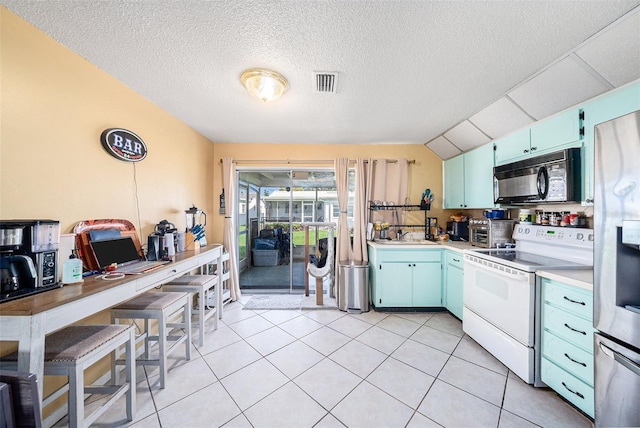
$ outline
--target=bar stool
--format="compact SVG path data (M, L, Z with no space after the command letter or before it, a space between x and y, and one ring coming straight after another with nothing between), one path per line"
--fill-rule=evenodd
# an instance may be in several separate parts
M191 307L192 303L191 294L179 292L147 292L121 304L111 309L111 322L118 324L121 319L143 319L145 331L136 338L136 344L144 340L144 358L137 358L136 364L144 366L158 366L160 373L160 388L164 390L167 373L167 356L184 342L186 359L191 360ZM158 342L158 359L151 359L150 342ZM150 320L156 320L158 324L158 335L150 335ZM181 315L182 320L180 323L176 318ZM115 364L123 364L119 359Z
M214 329L217 330L218 326L218 316L220 304L218 301L220 288L217 275L185 275L169 282L162 286L163 291L174 292L188 292L198 295L198 311L196 314L198 318L199 338L198 343L199 347L204 345L205 321L214 315ZM216 293L216 304L214 308L207 305L207 297L211 292Z
M44 375L68 376L68 382L43 399L42 408L46 407L59 398L68 390L68 414L69 426L73 428L89 426L120 398L126 393L126 409L128 421L132 421L135 415L136 407L135 350L135 334L133 326L117 325L72 325L46 336L44 354ZM125 346L125 381L118 385L116 371L111 371L111 382L107 385L85 385L84 371L106 356L112 353L112 360L116 357L116 353L121 346ZM111 396L91 413L85 415L84 394L101 394ZM3 357L3 362L17 363L17 353Z

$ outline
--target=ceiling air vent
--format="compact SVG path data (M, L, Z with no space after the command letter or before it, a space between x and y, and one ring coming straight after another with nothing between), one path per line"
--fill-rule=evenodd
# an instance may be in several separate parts
M315 88L317 93L336 93L337 73L335 72L315 72Z

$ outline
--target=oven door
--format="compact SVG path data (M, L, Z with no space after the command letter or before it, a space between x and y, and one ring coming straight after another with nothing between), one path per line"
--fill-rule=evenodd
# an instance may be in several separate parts
M477 342L526 382L534 384L535 300L535 274L511 268L494 262L479 258L472 254L465 254L464 272L463 313L463 330Z
M524 345L530 347L534 345L534 320L533 316L535 309L535 274L516 269L469 254L465 254L464 277L464 292L463 297L464 305L474 312Z

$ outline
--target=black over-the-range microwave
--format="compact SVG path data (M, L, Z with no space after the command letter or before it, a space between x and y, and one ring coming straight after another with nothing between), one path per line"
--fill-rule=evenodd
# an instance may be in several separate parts
M564 150L494 167L494 202L501 204L513 204L518 205L544 203L579 202L581 198L581 148L570 148Z

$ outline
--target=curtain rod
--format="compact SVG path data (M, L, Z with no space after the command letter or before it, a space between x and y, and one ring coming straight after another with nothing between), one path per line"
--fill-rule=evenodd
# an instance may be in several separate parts
M233 160L233 163L252 163L275 164L332 164L335 160L290 160ZM389 159L385 161L388 163L397 163L399 160L389 160ZM415 159L413 160L409 160L407 164L415 164ZM357 161L354 159L349 159L349 163L353 163ZM223 163L222 159L220 159L220 163ZM374 160L375 164L379 160ZM368 163L366 160L363 162Z

